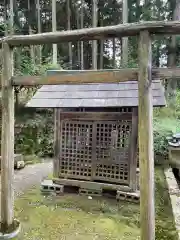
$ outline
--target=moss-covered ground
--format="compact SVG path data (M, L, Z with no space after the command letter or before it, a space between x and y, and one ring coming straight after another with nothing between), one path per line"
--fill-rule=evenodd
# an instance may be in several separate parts
M140 230L139 217L139 205L128 203L122 201L118 203L112 199L93 198L91 201L86 197L75 195L66 195L57 197L53 196L41 196L39 189L31 189L19 198L16 202L15 208L16 216L22 223L22 229L21 233L17 239L30 240L96 240L134 240L139 239ZM161 169L156 169L156 239L159 240L176 240L177 238L173 220L170 202L163 172Z

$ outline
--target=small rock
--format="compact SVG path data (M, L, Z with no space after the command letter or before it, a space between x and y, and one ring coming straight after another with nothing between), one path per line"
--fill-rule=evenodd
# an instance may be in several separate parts
M17 169L20 169L25 167L25 162L23 161L18 161L17 164Z
M89 198L87 199L92 200L92 197L90 196L87 197Z

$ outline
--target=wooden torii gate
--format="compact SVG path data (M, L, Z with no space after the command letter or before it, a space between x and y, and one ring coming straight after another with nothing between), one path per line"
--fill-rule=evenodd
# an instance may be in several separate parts
M33 35L17 35L5 37L1 42L3 55L3 69L1 86L2 90L2 158L1 171L2 175L1 192L1 228L6 232L14 222L13 206L14 204L13 194L14 144L14 86L28 86L43 85L93 83L114 83L131 80L138 81L139 91L139 151L140 173L140 206L141 240L155 240L155 221L154 186L154 162L153 139L153 129L152 125L153 117L153 112L151 86L152 79L161 77L172 78L180 77L180 69L176 69L160 68L152 69L151 64L151 57L152 53L151 48L151 35L154 34L180 34L180 22L140 22L142 23L123 24L114 26L85 29L69 31L45 33ZM96 40L112 38L126 37L128 36L139 36L139 69L133 69L96 70L68 71L62 71L59 75L42 77L32 76L27 76L19 77L13 76L13 47L32 45L39 45L47 43L55 44L61 42Z

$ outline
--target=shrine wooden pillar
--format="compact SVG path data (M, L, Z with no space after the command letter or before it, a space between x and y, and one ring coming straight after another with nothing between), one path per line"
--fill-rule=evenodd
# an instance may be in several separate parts
M154 162L153 139L153 113L152 90L152 80L151 75L152 71L151 66L152 59L151 58L152 53L151 46L151 39L150 35L148 31L141 31L139 38L139 75L138 79L139 91L139 110L138 115L139 123L138 128L139 134L139 154L140 176L140 212L141 234L141 240L155 240L155 217L154 194Z

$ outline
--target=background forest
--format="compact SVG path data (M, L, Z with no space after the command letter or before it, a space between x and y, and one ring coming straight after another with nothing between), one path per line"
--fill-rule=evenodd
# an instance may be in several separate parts
M62 31L69 29L73 29L88 28L94 26L106 26L129 22L168 20L179 20L180 16L180 0L143 0L98 0L57 0L55 5L52 6L52 0L5 0L0 2L0 33L1 37L8 34L34 34L44 32L49 32L55 29ZM138 63L137 55L138 51L137 40L136 36L123 39L96 41L97 45L91 42L65 43L60 43L56 46L48 45L32 47L34 46L15 49L15 73L20 75L25 74L37 75L41 74L45 74L46 70L52 68L77 69L106 68L137 67ZM16 88L16 97L15 101L16 105L16 152L20 152L27 155L34 154L41 156L52 155L53 150L53 117L52 110L44 111L40 111L24 108L25 104L37 89L27 88ZM163 79L167 101L167 107L163 109L156 109L154 112L154 130L155 152L159 162L159 156L167 157L166 136L171 133L180 130L180 124L178 124L180 116L180 97L178 81L174 81ZM153 67L179 66L180 41L180 37L176 36L171 37L157 36L153 38L152 52L153 50ZM9 21L12 17L10 7L13 2L14 7L13 30ZM95 7L93 6L97 6L97 12ZM57 15L55 19L55 11ZM54 9L53 15L52 8Z

